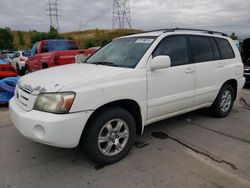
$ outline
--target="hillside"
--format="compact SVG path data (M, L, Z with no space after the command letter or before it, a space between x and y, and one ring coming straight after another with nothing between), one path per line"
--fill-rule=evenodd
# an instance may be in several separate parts
M63 33L61 34L66 38L75 40L79 44L81 48L86 48L94 46L101 46L105 44L114 38L130 34L138 33L142 32L142 30L130 29L121 29L111 30L95 29L93 30L79 31ZM30 49L31 47L31 36L39 32L29 32L19 31L23 37L24 41L24 45L20 45L20 43L18 35L18 31L12 31L14 38L14 48L19 50L23 50Z

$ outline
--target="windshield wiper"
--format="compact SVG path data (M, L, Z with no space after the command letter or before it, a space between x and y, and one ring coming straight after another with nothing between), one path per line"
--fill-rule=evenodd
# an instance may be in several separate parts
M99 62L90 62L93 64L98 65L102 65L113 66L117 67L119 66L111 62L107 62L101 61Z

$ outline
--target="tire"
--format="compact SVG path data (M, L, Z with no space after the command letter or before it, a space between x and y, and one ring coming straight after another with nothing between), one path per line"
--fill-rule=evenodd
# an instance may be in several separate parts
M21 71L19 65L17 63L16 67L16 71L19 76Z
M88 157L93 161L99 165L108 165L116 162L120 160L126 156L133 146L136 134L136 127L135 120L129 112L124 109L116 107L110 107L103 110L94 117L88 126L85 132L83 142L84 147L86 151ZM118 128L120 124L120 131Z
M42 69L47 69L48 68L48 64L47 63L43 63L42 65Z
M230 85L224 85L221 89L216 99L213 104L210 108L211 111L214 116L221 118L228 116L232 109L234 101L235 96L235 92L232 86ZM224 103L223 101L224 99Z
M18 75L22 76L26 74L26 67L23 66L20 71L20 74Z

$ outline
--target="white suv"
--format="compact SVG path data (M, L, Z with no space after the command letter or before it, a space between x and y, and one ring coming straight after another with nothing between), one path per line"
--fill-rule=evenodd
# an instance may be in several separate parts
M243 75L243 64L238 50L231 39L224 34L217 32L202 30L180 29L176 28L149 32L122 37L114 40L102 48L81 64L74 64L38 71L21 78L16 88L15 95L10 102L10 110L13 123L24 136L41 143L59 147L70 148L76 147L82 142L89 157L97 163L103 165L113 163L123 158L130 150L137 134L142 134L144 126L157 121L205 107L210 107L212 112L218 117L226 117L231 110L238 92L243 86L245 82Z

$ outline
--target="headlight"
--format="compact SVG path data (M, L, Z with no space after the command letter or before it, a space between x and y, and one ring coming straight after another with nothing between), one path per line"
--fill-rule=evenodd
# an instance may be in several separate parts
M68 113L73 103L75 97L75 93L73 92L66 92L64 93L51 93L39 94L35 102L34 107L33 109L35 110L53 113L59 114L63 114Z

